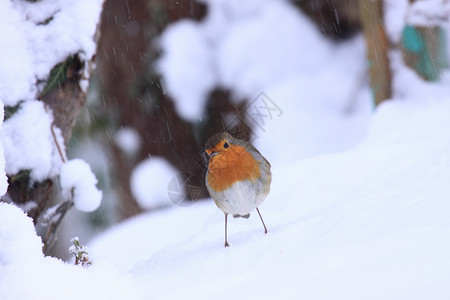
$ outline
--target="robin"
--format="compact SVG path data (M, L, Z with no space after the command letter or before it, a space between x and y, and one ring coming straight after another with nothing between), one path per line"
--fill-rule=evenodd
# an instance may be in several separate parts
M235 138L228 133L224 132L215 135L206 141L205 150L209 157L208 167L205 182L210 195L218 207L225 213L225 247L229 247L227 240L227 220L228 214L232 214L235 218L239 217L248 218L252 210L256 208L263 225L266 234L267 230L258 207L263 202L270 190L271 177L270 164L253 145L246 141Z

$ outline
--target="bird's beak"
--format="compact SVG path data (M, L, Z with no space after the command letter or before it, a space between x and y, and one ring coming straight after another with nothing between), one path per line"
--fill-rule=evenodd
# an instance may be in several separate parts
M212 150L212 149L208 149L204 151L207 153L207 154L209 158L209 159L218 154L218 153Z
M208 158L210 158L214 156L215 155L217 155L217 151L216 153L212 148L210 149L206 149L205 151L208 156Z

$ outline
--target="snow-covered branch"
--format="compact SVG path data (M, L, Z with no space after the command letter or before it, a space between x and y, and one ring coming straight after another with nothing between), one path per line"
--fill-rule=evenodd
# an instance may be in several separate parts
M74 203L71 197L65 196L61 203L49 208L53 187L62 170L68 168L65 149L77 117L84 104L92 62L96 49L95 37L103 0L82 0L74 2L60 1L34 1L0 1L0 27L3 28L0 40L0 96L1 112L5 109L7 113L0 134L0 145L3 149L0 153L0 193L5 201L14 203L26 211L36 224L40 220L51 227L47 232L53 233L63 216ZM92 200L87 194L93 192L93 201L86 210L92 210L98 207L101 197L101 192L97 190L95 177L88 167L87 177L90 185L83 185L86 191L84 198ZM76 195L80 194L80 185L73 188ZM64 182L70 182L70 175L65 175Z

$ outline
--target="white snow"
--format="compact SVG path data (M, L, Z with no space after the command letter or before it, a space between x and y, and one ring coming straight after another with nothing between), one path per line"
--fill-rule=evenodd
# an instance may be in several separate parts
M3 123L4 106L18 106L18 110L2 124L0 135L0 196L5 193L7 186L5 172L12 176L21 170L31 170L30 176L33 181L40 181L58 175L64 158L59 156L51 130L53 119L52 112L36 99L53 67L71 55L78 54L84 61L89 61L95 53L95 46L94 36L102 6L103 0L83 0L71 2L63 0L49 1L12 1L0 1L0 25L2 32L0 43L0 96L1 118ZM32 220L25 215L21 209L0 200L0 299L80 299L88 291L90 297L113 299L123 299L130 294L134 296L135 284L119 274L114 267L100 262L88 272L80 268L66 264L54 258L43 257L41 240L36 234ZM92 210L98 206L101 196L101 192L84 184L95 184L96 180L88 167L71 162L61 167L70 174L63 175L63 186L67 189L75 187L75 205L85 210ZM65 157L64 143L58 128L54 128L55 137ZM121 282L112 287L108 285L114 281ZM84 73L87 80L87 63Z
M391 42L399 44L401 40L401 37L403 30L408 14L409 0L383 0L384 10L384 21L387 35Z
M125 299L129 297L133 299L142 299L140 288L137 283L120 273L115 267L104 261L98 260L95 265L88 269L68 264L51 257L45 257L42 253L42 244L40 239L36 234L32 220L25 215L22 210L12 205L0 202L0 299L17 300L34 299L38 300L51 299L65 299L69 300L84 299Z
M4 150L5 166L1 172L5 170L8 175L13 175L23 170L30 170L31 181L40 181L58 176L65 154L65 149L60 130L52 125L53 121L52 110L36 99L40 91L44 86L51 69L71 55L78 54L86 63L94 56L96 48L94 37L102 6L103 0L83 0L74 2L58 1L0 1L0 27L3 28L0 46L3 50L0 56L0 99L3 114L3 106L18 106L18 111L5 121L0 132L0 140ZM5 185L1 184L0 194L4 194ZM87 75L88 64L86 64L85 79ZM57 143L63 153L58 152Z
M103 0L84 0L72 2L59 0L55 1L0 1L0 26L2 30L0 64L0 100L4 106L19 106L18 112L5 121L0 136L3 145L6 164L6 173L10 175L15 174L21 170L31 170L31 180L38 181L57 176L62 160L57 151L54 139L50 130L53 119L52 112L36 99L46 80L52 68L57 64L65 60L70 55L79 54L83 60L89 61L95 53L96 48L94 37L102 6ZM65 151L59 129L55 127L54 131L60 147Z
M17 33L25 31L23 28L23 19L18 10L13 8L13 1L0 1L0 11L2 12L0 20L0 28L2 28L2 34L3 38L0 41L0 46L3 50L0 56L0 99L4 104L14 106L20 100L30 97L36 93L34 85L35 82L33 66L33 57L28 53L27 40L26 35Z
M0 197L4 195L6 193L8 185L6 173L5 168L5 161L3 145L4 144L0 143ZM4 116L4 106L2 102L0 100L0 132L2 131Z
M2 270L5 266L14 266L18 264L32 264L39 260L42 256L39 252L43 246L40 238L33 234L35 231L32 219L27 217L20 208L17 208L16 206L0 202L0 253L0 278L4 278L5 274Z
M80 159L74 159L62 164L60 172L60 181L63 195L67 200L73 195L74 204L77 209L86 212L91 212L97 209L100 205L102 197L102 192L96 188L97 180L90 167L86 162Z
M118 147L125 153L129 155L133 155L137 153L139 151L141 143L141 139L138 132L134 129L130 127L121 127L116 133L115 137L115 141Z
M429 26L445 24L448 20L448 17L450 13L450 2L446 0L422 0L420 1L415 1L411 6L407 22L412 25L419 26Z
M207 42L200 29L200 25L193 21L185 20L170 26L164 33L160 41L161 46L165 51L157 66L165 75L163 83L169 95L173 96L175 100L176 108L181 117L190 120L197 120L202 114L206 103L208 92L216 85L216 76L212 67L212 55Z
M95 54L95 48L94 35L101 10L103 0L83 0L71 2L62 0L56 1L39 1L35 2L23 1L0 1L0 28L2 28L2 39L0 39L0 48L3 49L0 58L0 99L6 105L13 106L24 100L32 100L36 98L38 91L36 85L38 81L47 79L50 71L56 64L65 60L69 55L79 53L87 62ZM48 21L46 25L41 25Z
M288 3L284 1L268 1L259 8L255 7L253 13L243 14L235 11L236 15L231 14L232 25L228 31L218 43L217 62L221 80L225 86L230 88L240 96L250 97L261 91L266 91L267 87L274 85L307 70L314 73L318 65L327 65L322 61L330 58L332 48L328 41L324 40L319 31L311 22ZM318 45L312 52L308 47L312 44ZM226 2L222 1L221 5L226 5Z
M179 173L166 159L159 157L151 157L140 162L134 169L130 178L130 185L133 196L141 207L145 209L152 209L167 205L169 204L168 189L169 184ZM178 192L183 193L183 190Z
M160 70L167 85L167 90L173 97L178 109L182 116L188 119L197 119L203 116L207 95L216 84L229 88L240 97L251 97L284 79L293 76L306 69L313 71L323 59L335 58L331 50L331 45L322 38L319 32L306 17L302 16L288 2L273 0L262 2L258 0L246 1L245 5L240 1L224 1L206 1L209 5L207 18L200 24L193 21L181 21L170 26L161 36L162 57L159 63ZM308 44L321 44L312 51Z
M6 174L16 174L21 170L31 170L30 176L33 181L40 181L52 177L58 174L62 161L51 132L51 127L53 122L53 118L50 108L46 109L41 101L35 100L22 103L18 111L5 121L0 132L0 139L3 145L6 164ZM64 152L64 144L58 128L54 127L54 131L58 138L60 146Z

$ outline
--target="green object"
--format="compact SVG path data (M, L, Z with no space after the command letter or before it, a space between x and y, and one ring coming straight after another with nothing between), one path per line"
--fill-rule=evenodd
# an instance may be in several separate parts
M412 67L425 79L429 81L437 81L442 70L448 66L448 61L446 55L445 31L441 27L418 28L408 25L403 29L402 36L402 43L405 50L406 51L407 63Z
M423 40L420 34L413 26L407 25L404 29L403 31L402 38L403 45L405 48L407 50L414 53L419 53L425 49L425 45Z
M67 71L70 65L76 61L77 57L77 55L70 55L65 61L58 64L50 71L49 77L47 80L47 84L43 90L40 95L40 98L44 96L54 88L59 86L63 84L63 83L67 81Z
M4 109L4 121L5 121L11 117L12 115L18 111L20 104L18 104L14 106L5 106Z

